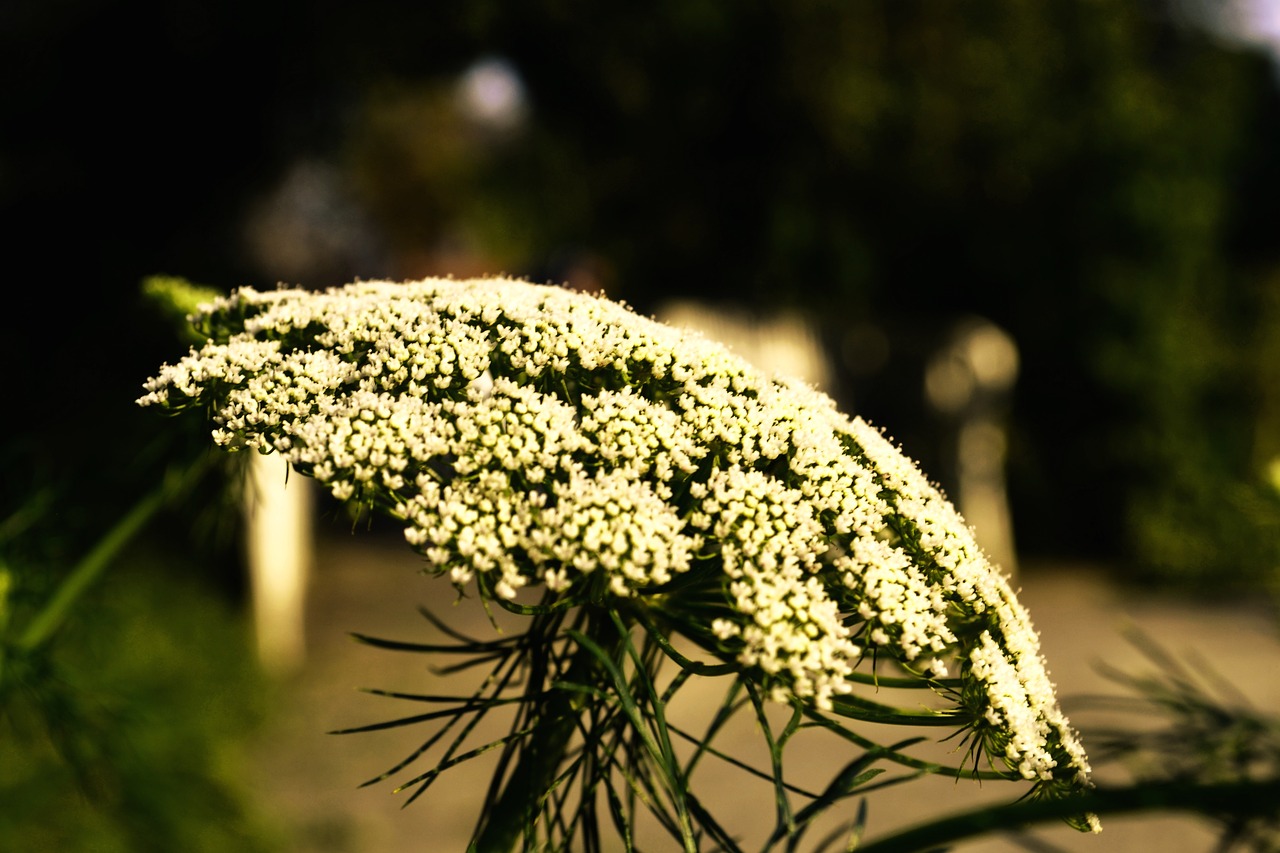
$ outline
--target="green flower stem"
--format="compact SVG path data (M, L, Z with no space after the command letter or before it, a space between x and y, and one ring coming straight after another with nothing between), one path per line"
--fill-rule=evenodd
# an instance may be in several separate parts
M211 457L204 457L139 500L97 543L76 565L39 612L30 621L15 644L15 650L24 653L33 652L48 642L65 621L79 599L105 571L120 552L146 525L156 513L182 489L193 484L209 466Z
M554 786L580 717L589 704L590 697L578 691L560 689L548 691L529 714L528 719L537 721L535 730L527 740L508 779L487 814L471 848L476 853L509 853L538 819L546 797ZM556 680L579 685L590 685L599 682L601 666L595 654L582 645L574 651L564 676ZM609 618L593 619L585 632L610 652L617 649L621 639Z
M6 543L37 523L40 519L51 506L53 493L52 488L46 487L27 500L21 507L0 522L0 544Z
M885 746L875 742L811 709L806 709L806 716L812 721L806 725L821 727L862 748L882 754L885 760L925 773L978 780L1009 781L1017 778L1008 771L980 770L976 766L968 768L946 766L915 758L899 752L897 748Z
M1099 815L1159 811L1182 811L1209 815L1228 814L1234 817L1260 817L1275 814L1280 798L1280 779L1215 784L1173 783L1147 783L1124 787L1101 787L1058 799L1023 800L1009 805L984 808L920 825L858 848L859 853L908 853L932 849L995 831L1005 831L1088 813Z
M31 652L47 643L65 620L78 600L92 585L120 552L164 504L169 491L162 487L153 491L140 500L117 522L73 569L38 614L34 616L17 642L18 651Z

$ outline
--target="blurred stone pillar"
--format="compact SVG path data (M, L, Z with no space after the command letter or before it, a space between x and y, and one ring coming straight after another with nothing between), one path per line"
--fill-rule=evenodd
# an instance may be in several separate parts
M995 324L973 317L955 325L941 348L928 360L924 380L926 401L948 423L942 440L944 455L949 461L954 494L950 495L967 522L974 528L977 540L992 561L1011 575L1016 571L1017 561L1006 483L1007 420L1018 370L1018 351L1013 339Z
M279 454L266 455L251 452L245 499L246 545L254 624L258 655L264 670L276 675L284 675L299 668L305 659L305 603L313 556L311 483L305 478L289 471L287 461Z

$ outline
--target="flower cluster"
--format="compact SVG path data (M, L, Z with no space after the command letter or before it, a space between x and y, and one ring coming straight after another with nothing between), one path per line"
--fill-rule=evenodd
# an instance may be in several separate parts
M326 485L338 499L363 501L404 521L406 539L439 572L505 602L534 585L560 600L677 608L683 595L713 602L694 639L756 676L776 696L830 709L855 689L855 670L865 658L895 658L925 679L943 679L951 666L964 688L956 692L988 747L1021 776L1044 783L1085 783L1088 762L1053 695L1029 618L949 503L889 441L862 420L841 415L828 398L805 386L762 375L715 343L644 318L608 299L503 279L466 281L362 282L324 292L242 290L201 308L193 320L208 342L148 382L142 406L211 408L217 443L284 454L294 468Z

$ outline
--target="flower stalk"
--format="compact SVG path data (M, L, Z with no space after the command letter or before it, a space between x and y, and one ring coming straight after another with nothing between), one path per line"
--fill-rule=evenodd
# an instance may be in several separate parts
M601 649L579 645L571 654L567 667L559 678L547 670L545 663L536 664L528 676L526 695L538 688L525 709L534 725L529 736L518 743L513 767L496 799L485 810L474 842L476 853L502 853L513 849L542 818L548 795L554 788L573 737L580 727L587 696L564 686L594 684L598 679ZM594 615L586 632L611 649L618 647L618 637L611 622ZM541 634L542 630L536 627L530 633ZM546 614L533 619L547 619Z

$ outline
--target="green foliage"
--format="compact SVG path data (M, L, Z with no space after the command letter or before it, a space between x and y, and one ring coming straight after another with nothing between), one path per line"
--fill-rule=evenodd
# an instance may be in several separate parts
M161 312L178 333L192 342L199 342L199 338L193 334L187 318L195 313L201 304L210 303L223 294L215 289L194 284L181 277L154 275L143 280L141 289L144 297Z
M0 521L0 802L0 832L7 849L121 851L265 851L273 849L271 825L248 806L242 745L263 710L264 694L244 628L214 570L226 550L212 533L225 528L226 484L235 480L224 460L184 452L181 428L150 444L169 453L159 485L133 502L119 499L107 510L91 495L44 481ZM181 515L181 573L172 571L174 538L157 533L155 521L166 512ZM11 482L30 475L4 460ZM174 295L191 288L171 279L162 288ZM217 463L219 476L206 476ZM145 547L137 541L150 531Z
M245 626L226 601L202 579L167 571L167 557L136 548L129 553L129 566L118 569L66 623L52 647L21 654L10 639L0 691L0 835L13 850L156 851L269 851L275 836L269 821L250 806L244 780L248 768L243 743L264 710L265 690L253 667ZM31 591L34 566L15 571L18 599Z
M867 795L932 774L996 784L1010 779L1008 773L971 766L946 766L910 756L909 750L927 738L916 736L883 746L858 733L850 721L874 719L892 725L956 726L958 721L941 713L933 717L914 705L928 684L888 675L878 679L886 694L902 696L903 709L873 703L840 705L829 715L797 702L772 708L755 683L732 666L691 659L676 651L657 630L634 628L640 607L536 609L526 632L491 642L464 636L424 609L423 615L452 642L424 644L357 636L361 641L382 649L439 656L451 662L440 673L480 670L477 688L471 696L426 695L381 691L369 692L438 709L343 730L339 734L374 732L401 726L429 727L424 743L396 765L364 784L371 785L413 772L394 789L416 800L454 766L497 752L493 781L483 799L473 844L478 851L522 849L599 849L603 839L619 839L627 851L661 843L688 851L749 849L728 811L711 806L704 765L722 761L764 784L730 799L733 807L773 808L776 822L761 849L776 851L822 850L860 835L867 818ZM788 759L791 739L808 730L842 739L852 758L819 790L794 783L798 763ZM765 743L765 760L735 755L717 742L734 715L753 716ZM693 707L681 691L697 689L698 676L717 679L723 697L711 716L695 726L686 718ZM833 821L829 810L855 798L863 800L851 821ZM506 734L490 740L478 734L491 716L506 722ZM832 834L810 849L808 832L817 826ZM1055 815L1069 821L1080 813L1069 807ZM770 788L773 795L757 799L749 795ZM1071 791L1063 801L1073 803L1080 791Z

